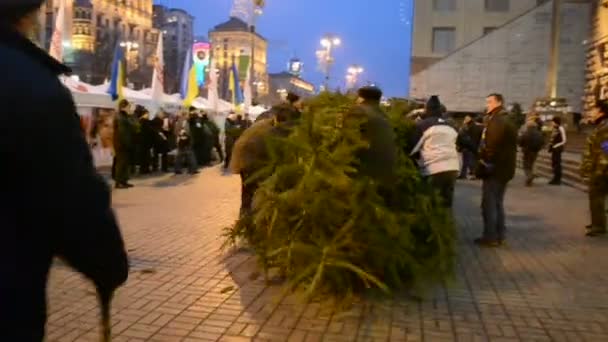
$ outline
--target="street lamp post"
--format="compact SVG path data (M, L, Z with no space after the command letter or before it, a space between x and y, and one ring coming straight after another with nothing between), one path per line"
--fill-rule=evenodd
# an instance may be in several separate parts
M358 78L360 74L364 72L364 70L361 66L357 65L351 65L347 70L347 77L346 75L347 83L347 87L348 89L352 89L356 87L358 82Z
M258 83L255 79L255 46L256 26L258 17L262 15L265 4L264 0L251 0L253 3L253 14L251 18L251 59L249 67L249 71L250 75L249 79L252 99L253 98L257 97L257 90Z
M325 89L328 90L331 70L331 66L333 65L334 61L332 54L334 48L341 45L341 39L334 35L325 35L320 42L323 49L317 52L317 54L322 60L322 62L325 68Z
M135 51L139 48L139 44L137 42L133 41L122 41L121 43L120 41L120 46L125 49L126 53L126 58L125 73L128 80L130 62L131 58L131 51Z

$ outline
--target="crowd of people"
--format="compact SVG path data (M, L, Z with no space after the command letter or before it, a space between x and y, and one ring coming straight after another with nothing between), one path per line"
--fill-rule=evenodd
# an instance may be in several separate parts
M8 0L0 3L0 67L3 71L3 80L0 84L0 100L6 113L0 116L0 154L6 167L0 168L0 174L5 181L0 201L3 235L0 246L0 341L44 341L46 316L46 285L53 259L59 256L94 284L103 307L107 309L114 290L126 282L129 272L127 252L111 203L111 195L106 182L96 171L89 146L82 131L73 98L58 77L70 72L69 68L54 59L28 39L36 26L43 0ZM473 171L474 176L482 180L483 234L475 242L480 246L497 247L502 245L506 237L504 201L506 190L515 173L517 144L523 147L528 176L526 180L531 186L533 161L542 147L535 118L529 121L519 135L514 125L508 121L502 94L492 94L486 98L486 111L482 121L470 117L460 134L446 120L438 97L432 97L427 104L424 117L418 124L416 135L412 142L412 156L418 160L423 174L438 190L447 208L452 204L456 179ZM169 151L177 149L175 172L179 174L185 161L191 174L211 162L214 147L221 159L245 180L255 167L255 158L247 158L251 149L264 143L250 133L257 130L283 136L300 116L297 100L288 102L251 127L248 119L233 114L226 122L225 158L220 145L219 129L205 113L191 108L175 119L161 113L152 118L146 109L121 100L115 123L113 172L117 188L129 188L130 174L170 170ZM605 203L608 192L608 101L599 101L591 116L595 129L589 136L582 162L581 174L589 186L589 203L592 221L587 228L587 236L606 235ZM386 116L380 107L381 91L373 86L359 90L360 103L352 114L366 119L366 129L362 134L370 146L358 155L363 165L361 171L390 187L390 174L395 165L394 134ZM561 159L566 137L561 121L555 118L548 148L552 155L555 176L551 183L561 183ZM243 182L243 211L249 210L256 183ZM459 167L458 149L469 152L465 174Z
M525 186L532 187L535 178L534 165L540 152L546 148L551 157L553 176L548 185L562 185L562 158L567 140L566 130L560 117L553 117L550 122L549 135L545 134L545 124L537 114L529 113L520 129L505 108L503 95L492 94L487 98L485 115L477 116L467 115L459 129L445 117L446 108L435 95L430 97L416 126L417 130L412 143L411 155L420 166L422 175L437 189L446 207L452 207L456 179L482 179L482 213L484 224L482 236L474 241L481 246L498 247L504 243L506 236L504 201L507 186L514 177L517 163L517 148L521 148L523 169L525 174ZM586 236L606 235L606 221L605 204L608 193L608 100L597 102L595 113L591 117L590 123L596 127L589 137L582 163L581 175L588 185L592 223L586 227Z
M129 181L131 176L136 174L145 175L156 171L169 172L172 168L176 174L182 174L185 167L191 175L198 173L198 169L209 165L215 161L224 162L225 169L229 165L234 143L246 128L252 124L247 115L243 116L230 113L225 122L225 138L223 147L221 141L221 130L205 111L191 107L183 111L177 117L161 111L152 118L149 111L145 107L133 104L126 100L120 100L118 112L114 121L114 156L112 168L112 175L117 189L125 189L133 186Z

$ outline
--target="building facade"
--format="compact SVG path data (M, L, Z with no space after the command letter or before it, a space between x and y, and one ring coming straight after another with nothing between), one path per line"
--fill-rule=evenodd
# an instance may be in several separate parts
M608 99L608 0L593 0L592 25L592 31L590 39L587 42L587 67L586 78L587 84L585 90L585 114L591 113L596 101Z
M411 75L415 74L426 68L452 52L479 38L536 6L547 0L415 0Z
M282 101L289 91L298 95L302 98L307 98L315 95L315 88L313 84L303 79L296 74L286 71L278 73L273 73L269 74L269 92L265 97L261 98L261 102L266 105L273 105Z
M238 60L239 56L244 55L250 55L253 47L253 64L254 68L253 79L254 83L253 92L254 99L255 98L268 94L269 89L268 85L267 56L268 44L265 38L253 31L250 26L239 18L231 17L228 21L214 27L209 33L209 38L212 48L212 56L215 60L216 66L220 72L219 82L220 96L228 100L230 97L226 90L228 89L228 71L234 60ZM245 80L246 75L239 75L241 80Z
M169 93L175 93L179 92L180 80L184 63L186 56L194 41L194 17L184 10L175 8L170 8L160 5L154 5L154 27L164 34L164 42L165 80L165 91Z
M149 86L151 81L155 47L158 37L158 31L152 27L153 10L153 0L64 0L65 8L65 16L63 42L64 48L64 62L72 68L75 74L85 81L96 84L102 82L110 77L110 70L113 57L116 48L122 46L125 50L127 65L128 82L137 88ZM40 45L48 49L54 28L60 0L47 0L42 10L39 34Z
M425 98L431 95L439 95L450 111L474 112L483 110L485 97L490 93L498 92L504 94L508 103L519 103L526 111L531 109L537 98L547 97L547 82L551 49L551 31L553 3L549 2L534 8L510 22L454 52L425 69L412 76L411 95L417 98ZM591 7L590 1L569 0L562 1L558 75L557 73L557 97L566 100L574 112L581 112L585 85L585 70L586 54L583 43L589 38Z

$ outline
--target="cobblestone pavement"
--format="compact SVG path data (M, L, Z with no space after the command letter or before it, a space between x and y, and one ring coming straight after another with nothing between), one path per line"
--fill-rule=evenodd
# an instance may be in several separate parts
M136 181L136 188L115 193L114 204L120 218L133 266L128 284L118 292L113 308L114 342L131 341L352 341L608 341L608 239L585 239L582 234L587 215L585 195L570 188L541 186L530 189L524 188L520 179L514 181L508 192L509 232L508 247L492 250L478 250L470 241L479 234L481 222L479 214L479 185L474 182L462 183L458 188L456 210L458 219L460 260L456 279L449 286L439 288L423 301L401 298L381 303L356 303L351 311L339 313L324 309L317 303L303 304L294 298L282 296L278 286L266 287L262 280L250 276L255 270L255 259L245 252L228 255L220 253L222 228L232 223L237 214L240 188L238 179L232 176L222 176L218 168L210 168L194 178L167 176ZM47 335L49 341L98 341L98 309L92 287L78 275L57 264L52 271L49 290L49 318Z

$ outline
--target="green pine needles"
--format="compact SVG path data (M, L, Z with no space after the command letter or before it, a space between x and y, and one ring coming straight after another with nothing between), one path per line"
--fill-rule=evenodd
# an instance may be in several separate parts
M229 243L242 238L253 248L264 271L275 269L286 279L287 290L301 290L308 298L328 296L338 300L344 300L367 289L379 289L388 294L405 288L419 290L444 281L452 275L455 257L455 232L451 215L439 206L438 197L420 176L417 169L404 152L413 125L405 121L402 108L398 105L388 109L397 137L397 143L401 145L396 183L382 187L373 180L358 174L356 152L367 147L356 124L344 125L344 117L355 103L351 98L338 94L324 93L308 103L300 121L287 138L271 137L267 138L268 162L247 181L261 181L255 195L252 214L241 218L226 234Z

